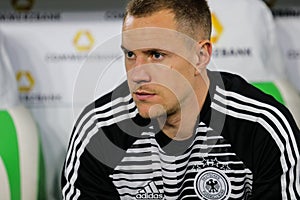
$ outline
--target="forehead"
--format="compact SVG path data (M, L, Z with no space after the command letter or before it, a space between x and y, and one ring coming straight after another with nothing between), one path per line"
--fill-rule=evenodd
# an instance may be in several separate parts
M138 17L130 15L127 15L124 20L123 27L123 31L126 31L139 28L151 27L155 27L171 29L176 30L176 22L174 18L175 15L170 11L172 10L162 10L149 15L148 15L144 17Z
M147 49L160 49L175 53L180 55L184 55L188 53L187 50L192 50L196 45L196 41L195 41L187 35L182 33L178 31L176 27L176 23L174 20L174 15L171 11L164 10L163 11L157 12L152 15L144 17L135 17L130 15L125 18L122 31L122 46L128 50Z
M146 27L144 28L135 29L127 31L123 31L122 36L122 46L129 50L143 49L148 48L159 49L166 50L172 52L181 49L188 48L192 48L197 43L191 38L186 35L172 29L159 28L155 27Z

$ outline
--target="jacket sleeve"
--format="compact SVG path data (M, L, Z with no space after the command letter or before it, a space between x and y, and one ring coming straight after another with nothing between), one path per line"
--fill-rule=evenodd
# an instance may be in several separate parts
M61 180L61 186L63 197L63 199L69 200L72 199L86 200L101 199L107 200L114 199L119 199L118 193L109 176L112 170L112 169L98 161L86 148L80 157L80 164L77 171L73 168L70 173L67 173L66 162L63 170ZM75 182L73 182L75 176L77 176Z
M300 199L299 187L300 181L299 183L300 176L299 172L300 168L299 151L300 134L298 128L291 119L291 123L283 123L277 124L268 130L264 127L258 125L255 136L253 139L252 169L253 173L253 195L252 199L274 200L279 199Z
M103 127L97 127L97 119L93 111L94 105L87 107L81 114L75 124L71 135L67 152L61 176L61 187L62 197L64 200L101 199L119 199L117 191L112 182L109 176L113 171L113 166L104 164L107 159L111 158L113 153L108 153L110 152L107 145L111 144L104 133Z

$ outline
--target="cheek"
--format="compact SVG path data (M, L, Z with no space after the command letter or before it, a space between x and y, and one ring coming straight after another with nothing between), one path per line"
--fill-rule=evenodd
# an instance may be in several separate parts
M167 99L167 101L172 102L173 105L183 101L190 96L192 96L194 93L193 87L194 88L193 76L188 73L186 74L181 74L181 76L179 77L173 78L170 82L168 90L165 94L165 99Z
M188 88L191 88L193 83L193 76L192 74L185 71L179 71L173 70L177 73L173 73L173 76L169 76L164 77L165 82L166 84L165 86L175 95L179 96L187 90L191 90Z
M126 58L124 62L125 66L126 72L130 71L133 67L133 65L130 60L129 62Z
M160 96L161 96L163 100L162 103L163 104L165 104L167 106L171 106L171 107L177 104L178 104L178 102L180 98L181 94L180 94L179 90L177 91L173 89L169 88L165 89L164 90Z

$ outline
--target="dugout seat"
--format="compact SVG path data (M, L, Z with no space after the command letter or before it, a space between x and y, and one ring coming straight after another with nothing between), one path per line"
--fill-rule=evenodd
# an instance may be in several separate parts
M219 1L207 0L212 11L213 30L212 34L213 52L212 61L209 67L211 69L233 72L242 76L251 83L265 92L271 95L280 102L286 105L293 115L299 127L300 123L300 98L299 94L288 78L279 45L276 25L271 11L263 1L259 0L227 0Z
M38 128L28 109L19 102L18 97L17 83L13 72L11 68L3 62L5 51L0 47L1 54L3 59L0 60L0 200L45 200L45 172Z

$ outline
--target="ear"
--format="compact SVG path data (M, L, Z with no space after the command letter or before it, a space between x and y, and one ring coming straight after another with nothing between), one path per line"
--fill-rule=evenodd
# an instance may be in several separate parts
M197 60L198 58L196 65L196 70L195 75L200 73L201 71L201 70L205 69L209 62L212 54L212 45L210 41L208 40L203 40L199 42L197 48Z

